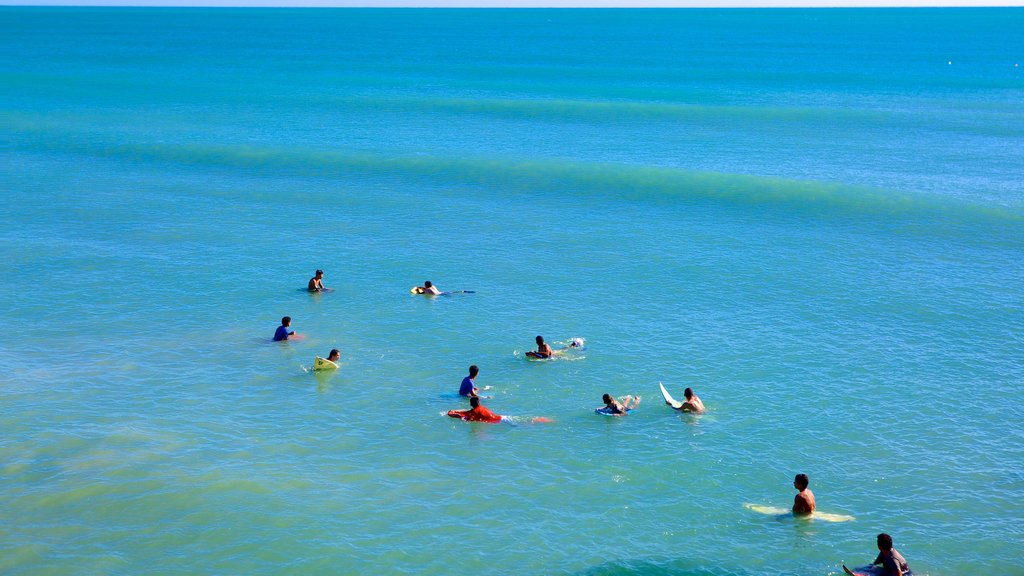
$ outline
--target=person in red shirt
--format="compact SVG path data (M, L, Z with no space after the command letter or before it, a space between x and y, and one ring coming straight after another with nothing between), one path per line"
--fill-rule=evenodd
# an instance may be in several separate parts
M485 407L481 406L479 397L471 397L470 400L471 409L467 410L452 410L448 411L447 416L455 418L460 418L466 421L477 422L498 423L502 421L505 417L494 413Z

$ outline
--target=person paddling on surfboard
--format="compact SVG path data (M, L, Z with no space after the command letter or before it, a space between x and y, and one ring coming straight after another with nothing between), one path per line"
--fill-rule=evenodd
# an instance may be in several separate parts
M893 548L893 541L891 536L886 533L880 533L876 539L876 543L879 550L879 554L872 563L872 565L881 565L881 572L873 571L869 573L872 575L897 576L913 576L907 562L903 556ZM869 576L868 572L861 573L852 571L843 564L843 569L846 574L854 576Z
M290 338L294 338L298 336L294 331L290 329L291 318L288 316L284 316L281 321L281 325L276 330L273 339L275 342L288 340Z
M597 409L613 416L623 416L627 415L628 411L637 407L640 402L640 396L624 396L621 402L613 397L606 393L602 397L605 407Z
M795 476L793 484L799 493L794 497L793 511L793 515L812 515L816 508L816 502L813 492L808 488L809 484L809 479L807 475L802 473Z
M422 287L418 286L413 288L412 292L416 294L433 295L440 295L441 291L433 285L431 281L424 281L424 285Z
M471 410L451 410L447 412L448 417L459 418L465 421L475 422L498 423L507 418L494 413L485 407L481 406L479 397L475 396L470 399Z
M308 283L308 291L313 292L318 292L329 291L330 289L323 286L322 279L324 275L324 271L317 269L313 278L310 279Z

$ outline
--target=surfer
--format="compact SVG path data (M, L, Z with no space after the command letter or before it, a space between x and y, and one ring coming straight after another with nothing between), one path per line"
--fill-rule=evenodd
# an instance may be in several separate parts
M329 355L326 359L337 364L340 359L340 351L337 349L332 349L329 354Z
M281 321L281 325L276 330L273 341L284 341L297 335L294 331L289 329L291 321L290 316L284 316Z
M470 400L471 409L467 410L451 410L447 412L448 417L459 418L465 421L476 422L498 423L502 421L505 417L494 413L485 407L480 405L480 398L474 395Z
M543 336L539 335L534 339L537 345L537 350L527 353L530 355L537 358L549 358L553 356L554 352L550 346L545 343Z
M807 475L802 473L795 476L793 484L798 491L794 499L793 509L793 515L809 515L813 514L816 508L815 498L813 492L808 488L809 484L809 479Z
M420 287L421 286L414 287L412 291L416 294L433 295L440 295L441 291L433 285L431 281L424 281L424 285Z
M687 387L684 392L686 400L679 408L678 410L696 413L702 413L705 411L705 407L699 397L693 392L692 388Z
M310 279L308 283L308 291L313 292L318 292L329 291L330 289L323 286L322 279L324 275L324 271L317 269L313 278Z
M469 375L462 380L459 391L460 396L475 398L478 394L479 390L475 386L474 381L479 372L479 368L475 365L471 365L469 368Z
M629 410L636 408L639 404L641 399L639 396L624 396L621 402L607 394L603 395L602 400L605 406L597 410L602 410L613 416L625 416Z
M885 576L913 576L907 562L901 554L893 548L893 541L891 536L886 533L882 533L877 536L876 540L879 553L871 565L882 565L881 574ZM868 575L855 572L843 565L843 569L847 574L855 576L866 576ZM876 571L871 574L878 574Z

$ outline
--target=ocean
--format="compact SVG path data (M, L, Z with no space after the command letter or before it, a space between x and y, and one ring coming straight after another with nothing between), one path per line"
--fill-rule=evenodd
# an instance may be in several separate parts
M0 300L8 333L0 345L0 572L11 575L321 574L824 575L872 561L877 533L888 532L917 575L1024 575L1024 69L1024 9L584 10L5 8L0 13ZM501 425L467 423L444 415L469 404L455 393L470 364L478 364L487 407L513 420ZM758 513L747 505L790 507L796 473L807 473L820 511L854 517L845 523ZM584 337L586 349L549 362L525 360L537 334L558 346ZM677 414L663 403L659 381L678 399L691 386L709 408L703 416ZM643 396L640 407L623 419L594 415L603 394ZM429 298L408 293L424 281L472 293ZM312 373L313 358L341 349L341 370ZM285 314L303 340L269 342ZM317 267L333 293L311 294L303 289Z

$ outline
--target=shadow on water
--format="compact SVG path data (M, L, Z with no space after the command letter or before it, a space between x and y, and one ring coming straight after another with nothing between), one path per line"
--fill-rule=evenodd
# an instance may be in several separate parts
M616 576L623 575L646 576L764 576L768 574L775 576L785 576L794 575L798 573L767 569L762 572L752 572L746 569L717 566L707 566L693 560L664 558L666 559L644 559L620 560L604 563L575 573L576 576Z

